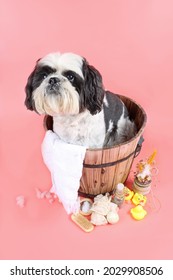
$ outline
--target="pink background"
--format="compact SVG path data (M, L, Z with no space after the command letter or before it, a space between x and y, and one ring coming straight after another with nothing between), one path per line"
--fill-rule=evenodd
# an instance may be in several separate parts
M0 259L173 259L173 189L171 177L172 155L173 119L172 115L173 87L172 77L173 69L173 1L150 0L136 1L101 0L103 1L58 0L42 1L1 0L0 7L0 153ZM157 160L158 174L153 181L153 193L156 198L154 203L149 195L148 214L143 221L134 221L128 213L130 206L126 205L120 212L120 221L117 225L97 227L91 234L86 234L73 224L60 203L51 205L46 201L37 199L35 193L35 187L45 190L51 187L50 175L42 160L40 147L44 136L44 130L42 125L43 117L26 110L23 104L25 96L24 89L27 79L37 59L52 51L71 51L84 56L102 73L104 82L106 88L134 99L145 108L148 120L144 135L145 140L141 153L134 163L150 155L156 147L158 151ZM24 195L27 199L25 208L21 209L16 206L15 198L19 195Z

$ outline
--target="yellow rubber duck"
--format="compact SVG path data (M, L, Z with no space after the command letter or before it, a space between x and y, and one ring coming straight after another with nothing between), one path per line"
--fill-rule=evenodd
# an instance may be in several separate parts
M145 205L147 200L146 196L143 195L138 193L135 193L135 194L132 199L132 201L135 205L139 205L139 204L143 206Z
M139 220L141 220L146 216L147 212L147 211L143 209L143 206L139 205L137 205L137 206L131 209L130 211L134 219Z
M127 202L131 200L134 194L134 192L129 189L130 188L124 187L124 198L126 202L127 200Z

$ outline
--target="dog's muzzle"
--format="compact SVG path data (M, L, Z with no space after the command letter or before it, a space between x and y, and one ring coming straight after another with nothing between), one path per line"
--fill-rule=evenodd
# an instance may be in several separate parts
M47 93L52 94L58 94L59 92L60 83L61 83L60 79L57 77L51 77L48 82L48 84L46 88Z

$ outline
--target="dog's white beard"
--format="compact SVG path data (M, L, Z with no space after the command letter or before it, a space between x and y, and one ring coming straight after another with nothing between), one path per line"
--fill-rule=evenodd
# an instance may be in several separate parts
M79 96L75 89L71 87L71 89L65 88L62 89L59 94L45 94L43 90L41 88L37 88L33 93L33 97L35 106L35 108L39 114L47 114L53 116L60 114L62 115L67 114L74 115L79 113Z

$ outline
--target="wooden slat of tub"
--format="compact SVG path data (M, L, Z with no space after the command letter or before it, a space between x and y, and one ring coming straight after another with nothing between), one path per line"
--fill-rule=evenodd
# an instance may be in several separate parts
M80 186L79 191L83 193L87 193L85 194L89 193L88 190L86 182L87 180L86 172L84 168L83 167L82 176L80 180Z
M128 159L116 165L116 166L113 179L114 189L118 183L123 182L123 178L125 177L125 174L128 174L129 170L126 170L126 167L127 161L131 161L133 160L133 156ZM120 146L119 153L117 160L123 159L124 158L128 156L133 151L131 147L131 143L126 143L128 144L122 145Z
M112 191L114 188L114 184L113 180L116 167L117 166L112 166L110 167L102 168L101 175L101 193L104 193ZM116 161L118 157L120 146L116 146L116 147L109 149L105 149L103 152L102 163L107 163Z
M95 168L97 169L91 168L85 168L84 166L83 170L83 174L85 178L85 183L83 179L82 183L84 188L85 188L85 193L87 189L87 193L96 195L99 188L100 188L101 170L100 168ZM94 165L101 164L102 160L102 150L87 150L84 163Z
M124 176L123 175L123 180L124 182L127 178L129 174L129 172L131 169L131 168L135 154L133 157L126 162L125 171L126 169ZM134 142L132 143L131 144L131 148L135 151L140 138L140 136L132 141Z

